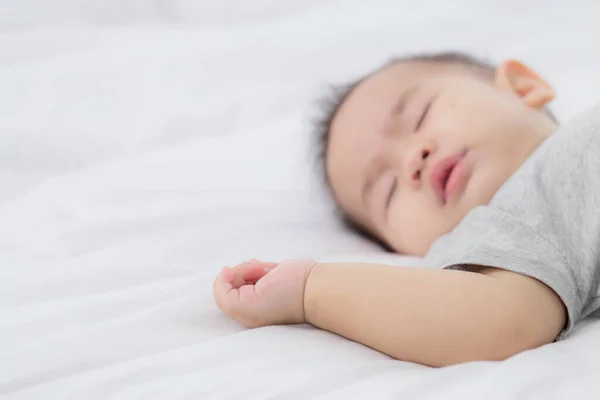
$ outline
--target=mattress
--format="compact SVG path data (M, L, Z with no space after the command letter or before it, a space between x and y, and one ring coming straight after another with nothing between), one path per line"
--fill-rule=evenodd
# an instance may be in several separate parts
M335 219L332 206L320 182L311 123L319 112L317 100L330 84L347 82L395 55L451 49L463 50L496 62L508 56L524 59L552 83L559 93L553 109L562 121L592 105L600 92L600 50L597 2L490 1L391 1L193 0L155 1L129 0L0 0L0 398L7 399L399 399L597 399L597 361L600 357L600 322L584 320L568 340L517 355L504 362L481 362L436 369L394 360L361 345L306 325L269 327L249 330L223 316L212 302L211 285L220 268L253 257L269 260L305 257L323 260L364 260L420 267L422 260L383 253L377 246L351 234Z

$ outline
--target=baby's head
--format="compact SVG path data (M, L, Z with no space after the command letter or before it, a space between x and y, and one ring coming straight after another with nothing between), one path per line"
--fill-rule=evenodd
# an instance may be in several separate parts
M508 60L495 67L460 53L445 53L397 59L358 81L336 92L319 127L323 166L328 186L346 221L359 230L399 253L423 256L436 239L453 229L470 210L479 205L487 204L499 188L556 128L555 119L546 107L555 95L552 88L531 69L518 61Z

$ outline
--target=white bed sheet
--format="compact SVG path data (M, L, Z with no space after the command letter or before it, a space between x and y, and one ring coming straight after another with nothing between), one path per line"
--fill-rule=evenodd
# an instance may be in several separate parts
M597 398L600 322L584 322L569 340L520 355L502 363L474 363L438 370L392 360L358 344L306 326L246 330L219 313L211 300L211 282L221 266L253 257L275 260L296 257L377 261L416 265L420 260L382 254L376 247L345 232L331 215L331 207L317 182L311 148L310 118L314 115L316 98L327 83L342 82L377 65L393 54L444 49L462 49L497 60L509 56L523 58L543 73L558 89L555 111L564 120L595 102L600 88L599 6L593 1L565 2L525 1L266 1L220 0L136 1L0 0L0 397L8 399L344 399L353 398L470 399Z

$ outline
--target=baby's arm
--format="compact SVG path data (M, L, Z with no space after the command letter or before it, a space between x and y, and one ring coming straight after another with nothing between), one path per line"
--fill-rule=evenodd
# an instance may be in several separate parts
M550 288L533 278L494 268L480 268L475 272L401 267L358 263L324 263L315 265L307 280L304 297L304 309L306 322L366 345L398 359L434 366L442 366L477 360L500 360L553 341L565 325L566 312L560 299Z
M476 272L415 268L355 263L318 263L308 260L295 260L273 263L252 260L231 268L224 268L214 281L214 297L219 308L232 318L250 327L307 322L378 350L394 358L434 366L442 366L477 360L501 360L528 349L552 342L565 325L566 313L562 302L554 292L542 283L532 278L495 268L475 268Z

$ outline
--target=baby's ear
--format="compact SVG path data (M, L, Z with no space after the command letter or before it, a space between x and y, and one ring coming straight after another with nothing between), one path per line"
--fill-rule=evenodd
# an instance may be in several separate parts
M528 106L540 109L553 100L555 93L551 86L533 70L522 62L513 59L503 61L497 68L495 74L495 85L504 90L509 90L521 98Z

